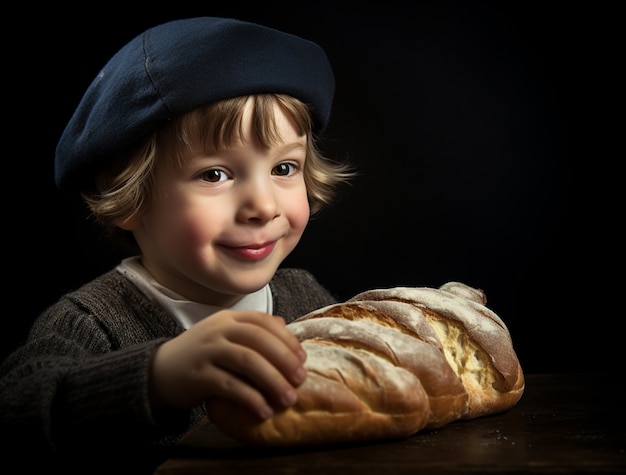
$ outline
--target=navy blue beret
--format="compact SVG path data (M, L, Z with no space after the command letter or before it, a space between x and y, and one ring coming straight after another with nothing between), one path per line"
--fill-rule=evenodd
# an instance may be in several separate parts
M334 92L334 75L323 48L308 40L257 24L227 18L201 17L172 21L149 29L129 42L112 57L89 86L58 142L55 159L55 182L60 189L78 189L90 182L97 170L119 153L138 143L167 120L213 101L254 93L284 93L294 96L310 106L314 122L314 132L319 133L325 128L329 120Z

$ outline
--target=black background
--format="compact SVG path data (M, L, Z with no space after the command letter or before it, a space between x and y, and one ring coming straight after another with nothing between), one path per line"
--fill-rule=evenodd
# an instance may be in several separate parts
M610 2L585 3L517 1L427 1L396 8L392 3L352 9L340 2L269 2L245 7L237 2L189 7L179 1L160 10L151 7L87 7L83 10L25 11L5 20L16 32L5 44L5 144L4 214L6 298L2 336L2 357L22 341L32 320L59 296L114 266L121 256L103 241L78 202L59 193L53 185L53 161L55 144L84 90L106 60L130 39L152 25L177 18L202 15L231 16L258 22L310 38L325 48L334 67L337 85L333 116L322 145L326 154L335 158L349 157L361 174L334 208L312 221L302 241L285 264L307 268L342 300L368 288L399 286L437 286L454 279L485 290L489 306L506 321L525 372L578 372L614 369L621 365L622 271L622 196L618 175L623 159L623 105L617 75L624 56L618 43L617 12Z

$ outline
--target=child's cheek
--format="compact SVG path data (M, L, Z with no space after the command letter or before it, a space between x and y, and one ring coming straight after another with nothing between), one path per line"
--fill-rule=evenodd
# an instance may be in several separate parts
M309 221L310 217L310 207L306 195L303 199L295 200L293 202L293 209L290 216L290 220L293 230L297 233L302 234L304 231Z
M199 213L189 213L185 214L179 214L178 219L170 223L169 235L169 245L178 249L178 253L192 257L200 255L203 249L212 242L219 233L219 220L210 218Z

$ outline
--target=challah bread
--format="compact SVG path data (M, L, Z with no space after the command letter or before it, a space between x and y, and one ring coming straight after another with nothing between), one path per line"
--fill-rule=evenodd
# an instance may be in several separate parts
M420 430L436 428L456 420L473 418L502 412L516 404L524 391L524 377L507 328L500 318L485 306L486 298L482 291L457 282L449 282L438 289L401 287L365 291L344 302L318 309L287 325L299 339L307 355L307 379L298 389L298 402L263 422L230 401L216 400L207 402L208 417L227 434L243 443L257 445L294 446L408 437Z

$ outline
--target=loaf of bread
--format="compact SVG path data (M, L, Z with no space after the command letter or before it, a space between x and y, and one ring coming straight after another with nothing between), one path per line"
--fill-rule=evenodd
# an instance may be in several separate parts
M456 420L469 419L498 413L515 406L524 392L524 376L507 328L501 319L487 307L485 293L458 282L450 282L437 289L400 287L365 291L346 301L317 310L290 323L289 327L298 338L307 354L307 379L298 389L298 403L263 421L231 402L220 400L207 402L208 418L230 436L245 444L273 446L294 446L362 441L408 437L423 429L434 429Z

